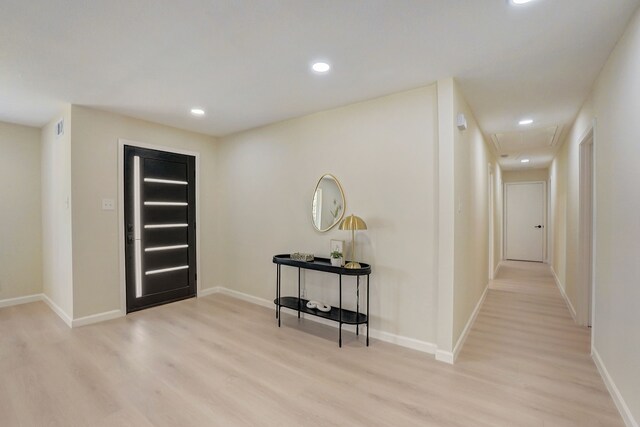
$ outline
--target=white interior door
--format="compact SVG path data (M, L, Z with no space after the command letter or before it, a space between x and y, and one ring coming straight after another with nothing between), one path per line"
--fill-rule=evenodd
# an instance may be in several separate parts
M545 190L543 182L535 182L531 183L505 183L505 202L506 208L505 235L506 259L542 262L544 258L545 213Z

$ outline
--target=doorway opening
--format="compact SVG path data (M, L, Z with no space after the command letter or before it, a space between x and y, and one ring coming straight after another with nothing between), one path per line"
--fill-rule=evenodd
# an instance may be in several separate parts
M578 287L580 294L580 307L576 318L580 324L591 327L593 323L593 309L594 281L593 266L594 244L594 148L593 128L591 129L582 140L579 146L579 224L578 253L579 260L578 265Z

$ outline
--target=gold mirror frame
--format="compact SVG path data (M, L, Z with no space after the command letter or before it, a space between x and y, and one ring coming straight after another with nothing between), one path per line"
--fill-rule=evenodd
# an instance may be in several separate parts
M311 215L312 223L315 229L321 232L327 232L338 224L343 219L346 208L346 200L342 186L336 177L331 174L323 174L318 181L313 194ZM318 194L318 189L322 189L321 185L324 179L332 179L340 193L341 201L337 201L335 197L327 209L322 192ZM330 225L323 226L322 213L327 210L333 219Z

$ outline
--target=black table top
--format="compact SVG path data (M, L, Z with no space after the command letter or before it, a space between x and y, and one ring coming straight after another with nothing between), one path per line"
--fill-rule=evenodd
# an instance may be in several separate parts
M356 276L371 274L371 265L364 263L360 263L361 268L349 268L333 266L329 258L320 258L316 257L313 261L302 261L292 260L289 254L282 254L273 256L273 263L292 266L312 270L323 271L336 274Z

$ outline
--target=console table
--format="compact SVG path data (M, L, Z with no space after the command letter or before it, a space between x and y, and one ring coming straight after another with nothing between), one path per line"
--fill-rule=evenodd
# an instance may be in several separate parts
M369 346L369 278L371 271L371 265L361 263L361 268L354 269L332 266L329 258L317 258L309 262L292 260L289 254L283 254L273 256L273 263L277 265L276 297L274 301L276 308L276 319L278 319L278 328L281 324L281 308L284 307L297 311L299 319L302 312L308 314L338 322L339 326L339 348L342 343L342 324L356 325L356 335L359 335L359 325L366 325L367 329L366 340L366 345ZM300 285L301 269L320 271L338 275L339 279L339 306L331 308L330 312L324 312L314 309L309 309L306 305L309 300L301 298L300 291ZM298 296L281 296L281 265L298 268ZM342 276L356 276L356 312L342 308ZM360 276L366 276L366 314L360 312Z

